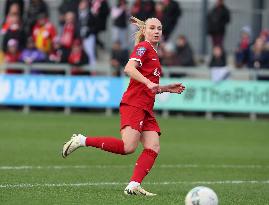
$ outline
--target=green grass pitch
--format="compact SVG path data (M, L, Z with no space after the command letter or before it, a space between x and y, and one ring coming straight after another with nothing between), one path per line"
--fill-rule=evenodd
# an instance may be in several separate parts
M158 118L162 130L161 143L161 152L152 171L145 179L142 185L145 189L158 194L156 197L149 198L141 197L128 197L122 193L131 175L133 166L141 150L141 146L134 154L126 156L115 155L92 148L80 148L66 159L62 159L60 154L63 143L74 133L80 133L96 136L100 135L119 136L119 116L107 117L90 113L82 114L73 114L69 116L59 113L32 113L27 115L17 112L1 111L0 116L0 204L90 204L99 205L103 204L124 205L183 205L185 196L191 188L201 185L211 187L217 194L221 205L262 205L269 204L269 121L251 121L244 119L208 120L202 119Z

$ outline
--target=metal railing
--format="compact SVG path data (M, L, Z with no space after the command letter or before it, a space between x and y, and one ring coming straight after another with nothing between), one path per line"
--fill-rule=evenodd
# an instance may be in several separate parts
M9 68L22 70L24 74L28 74L31 73L31 70L49 71L53 72L53 71L57 72L58 71L64 71L65 76L66 75L70 75L73 67L77 67L79 66L71 66L73 65L63 63L63 64L43 63L35 63L31 64L19 63L7 63L9 64L3 63L5 64L0 65L0 72L5 72L6 69L11 69ZM93 67L86 65L88 66L81 66L78 68L80 68L85 71L96 72L97 74L106 75L112 75L112 70L110 66L106 64L99 64Z
M0 72L4 73L6 69L10 68L14 69L18 69L22 70L24 74L29 74L31 70L50 71L64 71L65 75L71 75L71 71L73 67L77 67L79 66L75 66L68 64L62 64L40 63L29 64L21 63L13 63L5 64L5 63L0 65ZM211 70L206 66L187 67L169 66L170 67L163 66L163 77L170 77L171 74L184 74L190 77L196 78L209 79L211 78ZM228 65L227 70L229 71L231 80L232 79L238 80L242 79L249 80L257 80L257 76L269 76L269 69L262 69L242 68L238 69ZM105 64L98 64L94 66L89 66L87 65L79 67L82 70L96 73L98 75L111 76L114 70L109 64L103 63Z
M207 66L187 67L176 67L172 66L174 67L164 67L163 70L164 77L169 77L172 73L175 74L185 74L190 77L197 78L207 79L211 79L211 68L210 70ZM257 80L259 75L260 76L269 76L269 69L249 69L245 68L241 69L237 69L233 67L227 67L227 71L229 72L229 78L235 80L243 80L241 79L248 80Z

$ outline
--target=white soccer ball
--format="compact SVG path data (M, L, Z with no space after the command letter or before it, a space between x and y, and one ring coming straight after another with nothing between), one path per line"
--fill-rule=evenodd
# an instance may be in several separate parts
M202 186L198 186L189 191L187 195L186 196L185 201L185 205L218 205L218 198L215 192L211 189L207 187Z

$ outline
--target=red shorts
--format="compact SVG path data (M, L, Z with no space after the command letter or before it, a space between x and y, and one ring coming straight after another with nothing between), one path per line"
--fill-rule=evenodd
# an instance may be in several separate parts
M121 127L121 131L124 127L129 126L130 126L134 129L140 131L138 132L147 131L156 131L160 136L161 132L159 126L155 118L152 114L147 111L142 109L143 108L139 108L129 105L125 104L121 104L120 107Z

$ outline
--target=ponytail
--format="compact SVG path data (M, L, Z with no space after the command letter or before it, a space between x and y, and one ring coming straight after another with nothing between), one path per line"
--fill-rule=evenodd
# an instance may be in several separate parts
M134 34L135 36L135 45L136 45L141 42L145 40L145 37L143 31L144 33L145 26L145 22L140 20L137 18L132 16L130 19L132 23L138 27L138 31L134 33L136 34Z

